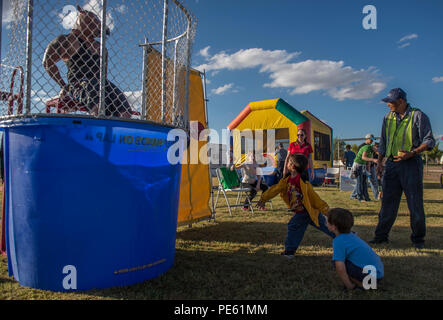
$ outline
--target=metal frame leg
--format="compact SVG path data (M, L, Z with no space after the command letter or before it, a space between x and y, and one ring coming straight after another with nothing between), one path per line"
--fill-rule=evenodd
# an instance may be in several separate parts
M232 218L232 213L229 201L228 201L226 193L223 189L222 191L224 196L227 204L230 215Z
M217 194L214 206L214 210L217 206L218 201L220 190L220 189L219 187Z

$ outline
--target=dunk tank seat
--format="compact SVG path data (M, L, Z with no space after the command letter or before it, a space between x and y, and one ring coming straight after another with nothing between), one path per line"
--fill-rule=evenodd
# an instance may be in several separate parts
M76 112L77 111L87 112L86 106L79 104L69 96L65 96L64 98L56 97L51 99L46 102L46 113L51 113L51 108L56 108L56 113ZM140 112L135 111L131 111L132 115L140 116Z

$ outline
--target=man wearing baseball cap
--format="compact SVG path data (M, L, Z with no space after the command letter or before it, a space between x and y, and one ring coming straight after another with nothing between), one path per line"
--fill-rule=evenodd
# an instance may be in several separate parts
M379 219L374 238L370 243L375 244L387 242L389 233L396 219L401 198L403 192L405 193L410 214L411 227L412 231L411 238L414 247L418 249L424 248L424 240L426 232L425 216L423 202L423 165L421 153L432 149L435 143L429 119L421 110L411 107L407 101L406 94L400 87L390 90L387 97L381 100L389 106L390 112L383 118L381 137L378 151L379 155L377 163L377 175L381 174L383 158L387 158L382 188L383 192L382 204L379 215Z

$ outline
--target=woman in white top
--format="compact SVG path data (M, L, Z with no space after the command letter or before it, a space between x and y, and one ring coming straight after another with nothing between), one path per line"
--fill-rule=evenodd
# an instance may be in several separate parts
M243 206L242 210L246 211L249 210L249 204L254 198L259 190L263 190L261 191L264 192L269 188L261 179L261 175L257 175L257 171L258 165L255 159L255 156L253 152L249 152L246 161L240 165L236 166L231 166L231 172L236 168L241 169L242 177L242 182L245 186L249 188L249 190Z

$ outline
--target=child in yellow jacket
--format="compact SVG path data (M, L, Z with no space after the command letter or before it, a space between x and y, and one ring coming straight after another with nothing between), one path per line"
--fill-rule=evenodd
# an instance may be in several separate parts
M265 203L279 194L288 206L295 214L288 223L288 230L285 245L285 251L281 254L289 258L293 258L298 247L302 240L308 224L310 224L323 232L332 238L336 236L327 229L325 216L321 213L327 214L329 208L326 202L321 199L313 189L312 185L301 178L301 174L306 170L308 162L307 158L301 154L291 154L288 159L287 168L290 173L288 177L281 179L279 183L273 186L263 193L257 206L263 208Z

